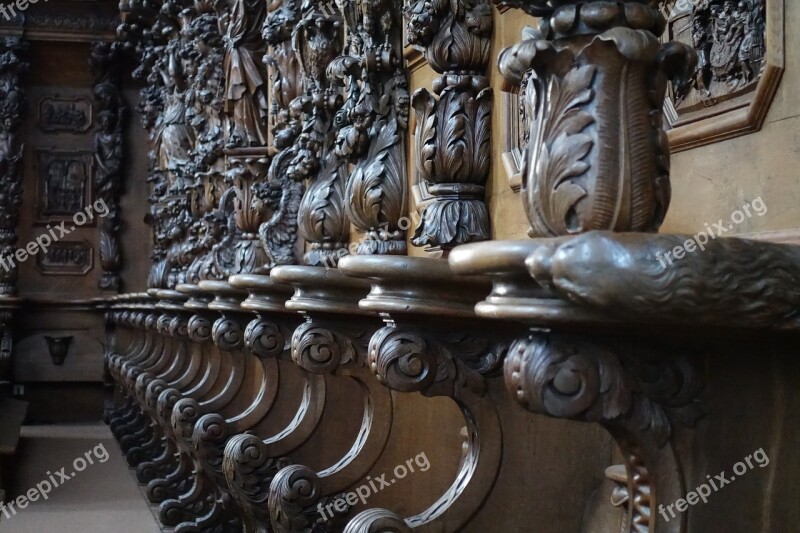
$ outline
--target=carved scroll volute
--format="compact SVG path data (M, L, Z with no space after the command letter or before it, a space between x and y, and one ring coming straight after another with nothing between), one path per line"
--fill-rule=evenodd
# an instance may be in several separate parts
M408 43L420 49L432 68L442 75L435 81L432 94L424 89L418 90L411 99L417 118L415 160L417 180L426 181L434 202L426 207L412 242L416 246L447 252L460 244L490 239L490 220L484 200L486 182L490 174L492 92L486 75L489 68L491 39L493 28L492 6L489 0L460 0L449 2L434 2L415 0L406 9Z
M302 18L293 33L293 47L304 75L306 92L292 102L292 112L302 119L302 130L293 147L287 151L287 172L293 180L308 180L309 186L300 206L299 221L300 233L308 244L305 263L312 266L335 267L340 256L339 250L346 249L349 238L350 222L345 211L345 181L347 177L347 164L335 152L336 129L339 125L337 113L342 106L342 98L328 80L326 69L342 51L343 43L342 21L332 4L312 3L305 8Z
M120 272L122 263L119 235L121 228L119 205L122 186L123 138L123 122L126 109L123 103L121 89L121 47L120 43L93 42L90 64L94 77L94 98L99 127L94 139L94 181L93 186L95 199L104 201L108 209L108 214L99 220L100 246L100 259L103 275L99 285L101 289L117 291L121 288Z
M657 231L663 221L670 201L668 140L662 126L662 110L668 77L681 85L694 70L697 55L688 47L679 43L660 44L659 37L664 29L665 21L653 2L581 2L570 0L551 8L548 1L523 1L501 2L543 17L539 30L533 37L504 51L500 59L500 70L510 84L517 85L526 80L526 112L530 120L530 138L522 167L523 197L534 236L557 236L595 230L630 231Z
M518 402L532 412L559 418L601 423L612 434L625 456L628 475L628 514L623 531L641 533L677 533L686 531L686 514L671 522L662 521L654 511L660 505L682 498L686 491L684 476L673 446L673 427L677 422L692 426L704 414L697 399L704 386L702 373L697 358L675 353L662 344L608 340L533 332L528 339L520 340L513 345L505 362L506 385Z
M401 15L403 3L399 0L346 0L337 2L347 26L347 46L344 55L332 63L327 74L334 82L347 87L347 101L337 117L339 130L336 145L336 155L355 164L346 187L346 207L348 216L365 237L356 252L363 255L406 255L405 233L401 221L406 209L406 161L405 132L408 126L408 89L402 59Z
M17 228L19 220L19 211L22 201L22 164L23 145L18 135L25 102L22 87L22 77L29 66L27 62L28 43L18 36L0 37L0 191L0 257L6 262L0 270L0 295L13 295L17 294L18 267L13 256L18 241Z

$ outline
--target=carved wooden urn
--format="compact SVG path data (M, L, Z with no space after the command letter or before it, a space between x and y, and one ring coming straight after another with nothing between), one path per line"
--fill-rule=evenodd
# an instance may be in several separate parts
M529 142L523 162L523 195L534 237L543 237L575 234L593 230L630 231L658 231L670 203L669 146L662 124L662 109L668 80L683 84L697 61L693 50L678 42L662 44L659 38L666 24L655 2L627 1L524 1L499 2L541 17L540 27L528 39L502 52L499 69L510 84L521 86L526 114L529 120Z

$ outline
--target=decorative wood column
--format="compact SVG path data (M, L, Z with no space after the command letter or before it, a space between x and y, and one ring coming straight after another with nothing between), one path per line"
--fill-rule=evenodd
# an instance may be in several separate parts
M492 153L491 119L493 94L487 75L493 26L492 6L489 0L458 0L451 2L415 0L406 9L408 42L421 50L429 65L441 76L435 80L432 94L426 89L418 89L411 100L417 117L415 161L417 178L426 182L433 199L423 212L413 240L415 246L446 252L461 244L489 239L491 235L489 215L484 200L486 182L489 176Z
M343 23L332 2L315 2L305 6L302 17L293 32L292 45L302 70L305 87L304 93L292 102L292 108L302 121L302 128L294 144L287 152L288 165L286 171L292 179L308 182L308 188L300 206L300 232L308 247L303 263L312 266L335 267L342 254L347 252L351 223L346 214L345 181L347 177L347 164L335 152L336 133L342 106L342 98L337 89L331 85L326 73L329 64L341 53L343 44Z
M25 102L22 86L22 79L29 66L27 61L28 43L20 36L0 36L0 190L0 258L3 262L0 271L0 295L13 296L17 294L18 271L18 261L15 257L18 243L17 227L19 222L19 211L22 201L22 170L23 144L19 136Z
M347 0L337 2L346 28L346 42L343 55L335 60L328 69L328 77L346 88L347 98L337 117L336 155L354 164L347 183L345 204L349 218L364 237L356 251L359 255L406 255L406 239L401 220L406 214L406 157L405 138L408 125L408 87L402 59L401 0L368 0L363 2Z
M103 275L99 285L102 290L119 291L123 285L120 276L122 261L119 234L121 227L119 208L120 197L122 190L123 132L126 110L122 96L121 60L122 62L121 43L94 42L92 46L90 64L95 83L94 88L95 105L100 129L95 135L94 144L94 196L96 200L102 200L108 206L108 215L100 219L100 259Z

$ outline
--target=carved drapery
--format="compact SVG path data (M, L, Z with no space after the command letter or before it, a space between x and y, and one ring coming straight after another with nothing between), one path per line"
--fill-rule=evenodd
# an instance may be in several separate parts
M417 179L426 181L433 200L425 209L413 240L413 245L448 251L460 244L490 239L490 224L488 211L484 202L485 186L490 173L492 93L487 75L493 23L492 7L488 0L467 0L451 2L418 0L410 4L406 12L409 43L420 49L431 67L441 76L434 81L433 95L426 89L416 90L412 101L417 117L415 162Z
M225 95L225 111L230 120L227 141L228 148L258 146L266 146L268 142L268 131L267 74L262 59L266 51L261 32L266 19L267 5L263 0L235 0L232 5L225 38L225 54L224 65L226 86Z
M104 290L120 291L122 282L120 275L122 260L119 239L119 232L121 228L119 205L122 186L123 134L124 120L126 111L121 92L121 52L119 43L95 42L92 47L90 65L95 79L94 92L97 119L99 123L99 129L94 138L94 197L98 200L103 200L108 207L108 215L99 221L100 242L100 262L103 272L99 287Z
M544 17L536 35L504 51L500 59L500 71L511 85L527 82L525 104L530 123L529 144L522 164L523 197L531 225L531 236L545 237L579 233L595 229L622 231L655 231L661 225L670 202L669 167L669 144L662 125L662 110L668 78L682 85L692 72L695 57L690 48L680 43L661 44L659 38L666 22L656 8L637 2L625 2L613 5L602 2L591 2L580 7L571 1L554 3L543 1L497 2L522 8L531 14Z
M335 60L328 70L329 79L346 88L347 98L337 117L336 156L354 164L345 190L347 214L355 226L364 236L356 251L360 255L406 255L405 233L401 219L406 213L406 162L405 135L408 125L408 86L402 60L400 0L373 0L361 1L347 0L337 2L346 28L346 43L343 55Z
M29 66L27 61L28 43L20 37L14 36L0 37L0 190L0 256L4 261L3 267L0 271L0 295L13 295L17 294L18 270L17 262L14 256L18 240L17 227L19 219L19 211L22 201L22 165L23 145L18 135L25 103L22 87L22 77Z

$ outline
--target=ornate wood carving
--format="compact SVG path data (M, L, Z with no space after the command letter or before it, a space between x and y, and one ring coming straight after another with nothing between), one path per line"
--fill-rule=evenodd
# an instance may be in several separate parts
M261 60L266 51L261 32L266 19L267 5L263 0L234 0L227 23L227 31L225 37L225 56L224 63L226 87L225 92L225 111L229 118L229 130L227 136L227 146L231 148L237 147L266 146L268 142L267 120L269 111L267 100L267 73Z
M82 133L91 128L94 118L91 102L82 98L68 98L52 96L41 99L38 108L38 123L41 130L48 133L59 132Z
M22 170L21 165L23 145L17 133L21 123L25 101L22 89L22 78L28 67L27 59L28 43L18 36L2 36L0 40L0 191L0 254L4 257L10 256L16 252L19 211L22 200ZM11 268L0 271L0 295L14 295L17 291L18 267L12 263Z
M339 250L348 247L350 223L345 210L345 192L348 164L335 153L336 129L341 119L342 99L327 77L326 70L333 60L343 51L343 23L332 2L305 5L301 18L293 32L292 45L304 78L305 92L291 103L292 110L301 121L301 128L292 146L278 157L291 179L308 182L308 188L300 206L299 232L308 244L304 262L312 266L335 266L340 256Z
M331 64L328 73L331 80L346 87L348 97L336 118L338 133L335 152L337 156L355 165L347 181L345 204L349 218L364 237L357 250L361 255L406 255L405 231L401 228L400 218L406 215L406 164L405 135L408 125L408 87L403 67L400 16L402 2L398 0L337 1L347 31L344 54Z
M626 459L628 472L629 513L623 531L647 533L655 530L654 510L659 504L675 501L687 492L682 470L670 440L674 419L693 424L703 414L695 400L703 387L702 373L691 357L652 342L605 340L596 336L591 339L564 335L540 333L518 342L513 346L506 361L506 384L515 399L530 411L551 416L600 423L614 436ZM684 531L686 517L664 525L659 531Z
M94 155L90 152L37 150L38 184L38 197L37 222L44 224L49 222L62 221L71 222L76 213L85 209L92 201L91 177L93 172Z
M44 275L76 276L83 276L89 273L94 267L94 248L86 241L65 241L55 243L45 252L39 253L36 257L37 266Z
M120 196L122 191L123 135L125 108L122 97L121 62L121 44L98 42L93 44L90 64L95 79L94 94L99 128L94 139L94 157L93 184L94 198L103 201L108 208L108 214L98 222L100 234L99 254L103 275L98 287L104 290L120 291L122 282L120 275L122 260L119 239L121 224L119 209Z
M417 115L416 146L416 165L417 179L426 181L434 200L423 212L422 220L416 230L413 245L448 251L460 244L490 239L490 222L484 199L486 182L490 173L492 92L486 75L489 65L493 18L491 4L488 0L447 2L416 0L406 10L408 41L422 50L430 66L441 75L434 83L434 95L423 88L415 92L412 103Z
M666 23L655 7L637 2L625 2L613 5L602 2L590 2L577 9L575 1L553 3L543 0L498 2L523 8L529 13L544 17L536 35L504 51L500 59L500 70L510 84L519 85L526 80L526 112L530 118L530 144L526 151L522 171L524 200L534 236L555 236L601 229L620 231L655 231L661 225L670 201L668 139L662 127L662 109L668 78L685 84L694 68L695 54L687 45L675 42L662 45L658 38Z
M671 128L669 135L673 151L683 150L757 131L761 128L784 69L783 44L784 23L783 0L705 0L699 1L671 0L661 4L661 10L668 23L663 40L681 42L697 50L698 65L685 84L671 86L665 108L667 120Z

